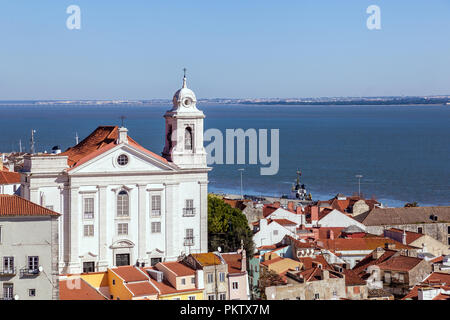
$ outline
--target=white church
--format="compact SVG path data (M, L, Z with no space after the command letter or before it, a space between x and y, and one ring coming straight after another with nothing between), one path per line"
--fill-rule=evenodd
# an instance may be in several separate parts
M160 261L173 261L183 254L207 252L207 205L208 169L203 141L203 112L197 108L195 93L186 87L186 76L182 88L173 96L173 106L164 116L166 125L165 146L161 156L146 149L131 138L126 128L114 126L100 126L81 142L60 154L26 155L21 176L22 197L44 206L62 214L59 223L59 273L73 273L103 271L112 266L131 265L146 266L155 264Z

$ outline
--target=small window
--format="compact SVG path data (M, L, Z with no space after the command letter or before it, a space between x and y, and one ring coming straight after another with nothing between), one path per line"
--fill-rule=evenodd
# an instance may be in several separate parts
M118 235L128 235L128 224L126 223L119 223L118 226Z
M191 280L191 284L195 284L195 277L192 277Z
M208 273L207 276L207 282L209 283L213 283L214 281L213 275L212 273Z
M422 227L418 227L417 232L418 233L422 234L423 232L423 228Z
M29 289L29 296L31 297L35 297L36 295L36 289Z
M314 295L314 299L317 300L321 299L320 298L320 294L319 293L315 293Z
M189 296L189 298L188 296L189 300L196 300L196 297L194 296Z
M121 155L119 155L118 159L117 157L117 162L120 166L124 166L128 164L129 160L127 155L123 154Z
M84 236L87 237L93 237L94 235L94 225L84 225Z
M273 235L276 235L274 236L278 235L278 230L273 230Z
M185 130L185 150L193 150L193 140L192 129L189 127L188 126Z
M161 214L161 196L159 195L152 195L151 198L151 215L154 216L160 216Z
M219 278L220 282L225 282L225 273L224 272L220 272L219 274Z
M151 258L151 266L153 266L160 262L162 262L162 258Z
M448 237L448 245L450 245L450 237Z
M160 233L161 231L161 222L152 222L151 225L151 232L154 233Z
M46 208L52 211L54 211L54 206L50 205L48 206L46 206Z
M220 293L219 296L219 300L226 300L226 294L224 293Z
M450 234L450 226L448 226L447 233Z
M209 296L208 294L208 300L215 300L215 295L214 294L210 294Z
M180 297L176 297L171 300L181 300L181 298Z
M37 256L29 256L28 259L28 270L31 271L37 271L39 268L39 257Z
M238 282L233 282L232 284L232 288L235 290L239 289L238 288Z
M112 282L113 285L115 285L115 279L113 279ZM112 295L111 297L113 297Z
M84 218L85 219L93 219L94 217L94 198L84 198L83 200Z
M129 197L127 192L123 190L119 192L117 199L117 216L121 217L125 216L129 216Z
M186 279L184 278L181 279L181 284L184 285L186 284Z
M95 263L93 262L83 262L83 273L94 272L95 272Z

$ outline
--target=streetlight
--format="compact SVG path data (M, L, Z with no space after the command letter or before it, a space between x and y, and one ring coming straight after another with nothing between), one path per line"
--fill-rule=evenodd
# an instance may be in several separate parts
M358 191L359 198L360 196L361 198L360 185L360 181L363 176L361 175L357 175L354 177L358 178L359 193Z
M243 177L243 173L244 169L243 168L239 168L241 169L237 169L240 171L241 185L241 201L243 198L243 179L242 181Z

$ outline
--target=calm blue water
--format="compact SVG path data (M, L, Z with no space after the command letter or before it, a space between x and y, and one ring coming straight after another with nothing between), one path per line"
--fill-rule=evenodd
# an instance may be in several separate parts
M387 205L402 206L405 202L416 201L421 205L450 205L450 108L443 106L253 106L231 105L200 105L206 116L205 129L218 128L224 132L228 128L255 128L280 129L280 170L276 176L259 176L259 166L249 165L216 165L210 175L210 191L240 193L240 174L238 168L244 167L244 193L252 194L280 195L288 192L295 178L295 169L300 168L303 173L303 180L315 199L327 199L339 192L350 195L358 190L356 174L362 174L361 191L368 197L374 196ZM168 106L12 106L0 103L0 152L18 151L20 138L24 149L29 149L30 129L36 129L36 147L38 151L50 150L55 145L60 145L63 150L75 143L75 131L79 135L80 141L99 125L119 125L119 116L126 115L125 124L131 136L145 147L157 153L162 152L164 137L164 121L162 117Z

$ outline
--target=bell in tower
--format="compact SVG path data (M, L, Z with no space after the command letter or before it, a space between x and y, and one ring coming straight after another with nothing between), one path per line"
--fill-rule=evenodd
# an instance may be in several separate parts
M183 85L175 94L173 98L173 104L172 109L167 111L164 117L166 120L166 137L165 146L162 154L167 160L172 162L181 168L203 168L207 167L206 160L206 152L203 145L203 120L205 117L202 111L197 108L196 103L197 101L194 92L187 87L186 80L186 69L184 69Z

